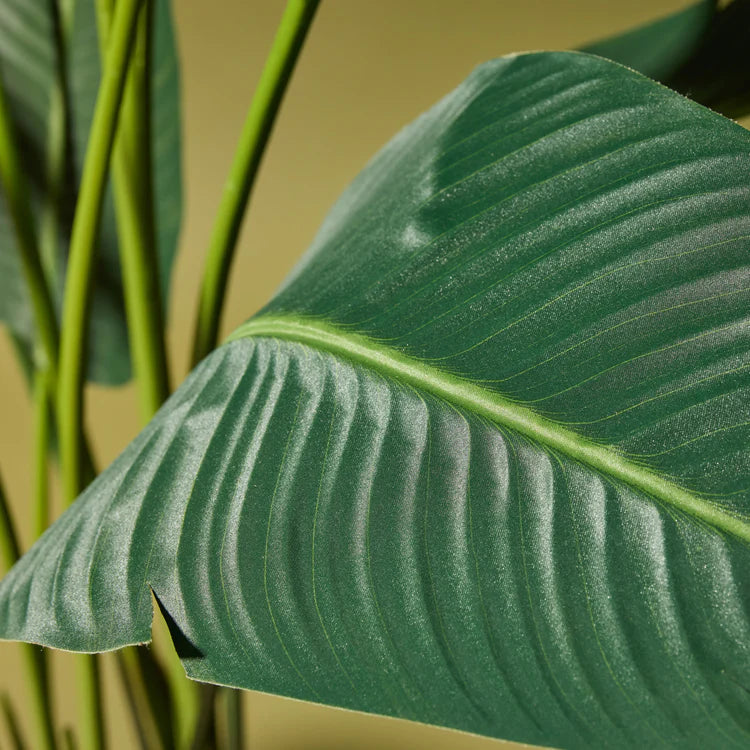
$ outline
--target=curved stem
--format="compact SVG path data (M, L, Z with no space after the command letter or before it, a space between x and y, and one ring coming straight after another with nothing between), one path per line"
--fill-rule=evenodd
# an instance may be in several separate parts
M29 199L28 190L17 147L11 115L8 108L3 85L0 79L0 178L17 239L17 245L24 275L29 291L33 308L38 340L42 349L35 352L35 359L42 358L37 369L49 369L55 379L58 356L58 326L53 304L46 281L40 256L34 220Z
M78 201L73 224L69 261L64 297L58 397L58 413L64 501L70 504L82 490L82 396L89 306L91 298L94 254L109 163L138 13L142 0L119 0L112 25L111 42L104 68L85 159Z
M169 394L169 380L164 334L163 308L160 290L153 193L153 168L151 154L151 59L152 3L148 2L141 13L122 104L122 109L114 148L112 169L119 244L131 352L135 376L139 391L141 415L144 422L150 419ZM101 57L105 58L108 41L112 0L97 0L97 11Z
M192 364L196 364L216 346L223 303L231 264L244 213L264 151L287 86L320 0L289 0L249 109L226 184L212 234L204 269L193 345Z

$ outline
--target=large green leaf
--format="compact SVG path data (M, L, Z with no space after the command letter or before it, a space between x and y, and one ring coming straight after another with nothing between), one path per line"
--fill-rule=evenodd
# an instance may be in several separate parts
M51 11L55 4L46 0L0 0L0 66L32 187L35 211L40 221L50 194L47 184L48 162L51 157L49 132L52 115L57 59L54 41L55 24ZM181 210L181 176L178 68L168 0L158 0L155 5L152 86L153 149L158 250L162 292L166 295L178 238ZM60 306L74 206L100 77L94 0L75 0L72 29L68 42L67 71L69 86L70 139L68 159L70 184L61 207L61 226L53 285L56 304ZM111 384L125 382L131 376L115 220L111 197L106 198L98 252L97 276L92 309L88 378ZM13 232L4 204L0 199L0 317L31 350L35 338L31 304L17 257Z
M750 412L750 264L750 135L737 125L619 65L581 53L543 53L508 57L482 66L459 88L394 139L355 181L329 216L312 247L269 306L198 366L145 430L0 583L0 635L75 650L105 650L149 639L152 589L167 613L188 674L196 678L530 742L565 747L743 747L750 733L750 525L748 515Z

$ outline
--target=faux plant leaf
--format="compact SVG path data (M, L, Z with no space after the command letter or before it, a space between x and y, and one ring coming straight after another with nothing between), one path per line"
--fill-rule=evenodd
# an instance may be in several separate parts
M627 68L578 52L510 56L481 66L460 87L393 140L354 182L330 214L309 252L271 303L198 367L148 426L0 583L0 635L73 650L104 650L149 640L152 589L169 618L186 671L194 678L463 729L487 735L559 747L743 747L750 732L750 521L750 370L748 312L750 297L750 133Z
M585 46L582 51L615 60L657 80L665 80L678 71L698 49L714 17L716 6L715 0L701 0L684 9L631 30Z
M55 3L20 0L0 0L0 64L18 137L24 151L39 227L44 222L45 204L50 198L47 176L51 157L49 132L56 79L55 23L52 13ZM168 0L156 0L154 11L152 94L152 148L154 157L156 214L161 284L164 296L168 289L171 266L176 250L181 210L181 194L178 68ZM100 77L95 4L89 0L76 0L67 54L70 125L68 185L60 211L61 221L56 257L49 260L57 305L61 305L65 266L77 190ZM114 212L109 196L105 205L98 251L98 264L91 319L88 378L110 384L122 383L131 376ZM34 340L33 314L17 255L12 227L0 196L0 317L30 350Z
M667 17L625 33L584 47L583 51L599 55L629 66L659 81L699 102L731 117L739 117L750 112L750 58L747 53L750 43L750 0L734 0L721 9L715 8L716 2L704 0Z

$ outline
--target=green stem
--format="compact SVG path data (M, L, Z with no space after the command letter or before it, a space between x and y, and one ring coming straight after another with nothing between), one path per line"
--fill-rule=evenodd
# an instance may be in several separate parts
M153 194L153 168L151 154L151 42L153 11L151 2L141 12L124 95L113 155L113 181L120 253L131 352L139 396L142 421L147 423L169 394L169 379L164 335L163 309L160 291ZM156 711L147 693L142 660L135 650L127 649L120 658L121 674L133 706L137 707L138 715L134 717L145 735L153 735L157 729L163 741L169 734L165 725L169 718ZM176 654L170 648L166 658L171 690L176 699L174 709L177 736L185 733L184 725L191 706L197 707L196 689L186 678ZM106 58L113 7L113 0L96 0L101 59ZM147 658L156 659L150 651Z
M164 333L163 309L160 291L153 194L153 171L151 153L151 38L153 9L150 1L141 13L124 96L113 156L113 180L120 252L131 352L136 380L139 389L141 416L147 422L168 396L169 382ZM101 56L103 60L108 43L108 21L112 11L112 0L97 0L97 8Z
M287 86L320 0L289 0L287 5L248 112L221 201L207 255L202 282L192 355L193 366L216 347L223 303L230 269L243 217L264 151Z
M71 504L82 489L82 397L89 309L92 291L94 255L110 158L138 13L142 0L120 0L117 5L112 26L111 39L95 109L86 155L72 230L69 262L65 285L58 396L58 413L64 501Z
M10 569L20 557L20 547L11 512L5 492L1 475L0 478L0 554L2 554L2 560L6 571Z
M63 729L62 742L64 750L78 750L78 744L72 727L67 726Z
M63 492L65 504L71 504L83 488L84 469L82 458L84 454L83 428L83 385L89 309L92 291L94 255L109 164L138 14L142 0L118 0L112 25L111 38L95 108L84 164L78 200L72 230L68 269L65 286L58 395L58 422ZM83 750L106 747L98 662L93 654L78 658L81 701L80 743Z
M34 374L33 395L34 412L33 449L33 475L34 479L33 502L33 513L34 517L33 534L34 539L38 538L46 529L49 524L49 490L48 457L50 438L51 405L53 398L50 379L47 372L39 370Z
M174 746L172 731L167 712L155 710L154 702L151 698L151 690L158 690L160 686L147 684L148 676L148 668L144 669L143 661L148 658L147 653L132 646L115 653L117 665L136 725L142 746L147 750L168 750ZM158 696L163 700L165 695Z
M3 86L0 78L0 181L4 190L7 204L16 235L18 249L24 275L30 294L41 351L35 351L35 358L39 360L37 369L49 370L54 381L58 357L58 326L53 304L47 285L38 248L34 218L31 208L26 181L15 139L14 129Z
M222 689L217 696L218 707L217 714L217 743L219 750L242 750L244 745L242 719L242 692L238 690Z
M192 735L192 742L189 747L189 750L203 750L208 747L212 746L211 740L215 733L215 699L218 688L214 685L208 684L200 684L200 702L199 709L195 717L195 723Z
M81 654L77 656L75 664L78 695L80 701L78 726L80 745L84 750L103 750L106 746L105 730L99 655L95 654Z
M44 750L56 750L53 712L47 666L46 653L39 647L32 644L21 644L31 695L31 706L37 737L38 746ZM20 546L0 475L0 550L6 570L13 566L20 556Z
M7 693L3 692L0 696L0 711L4 717L8 734L10 738L12 746L15 750L25 750L28 746L23 737L17 715L13 706Z
M70 36L73 9L70 0L47 0L55 49L55 80L50 92L46 156L47 171L42 214L40 224L40 250L48 286L53 289L59 274L59 240L67 194L71 186L70 171L70 155L71 151L70 136L69 88L67 70L67 41Z

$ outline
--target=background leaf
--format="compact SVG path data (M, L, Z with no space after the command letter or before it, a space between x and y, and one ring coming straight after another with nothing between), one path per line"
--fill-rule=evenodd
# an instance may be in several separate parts
M647 23L634 29L585 46L582 51L608 58L628 66L656 80L666 80L681 68L699 48L713 20L716 9L716 0L702 0L654 22Z
M730 117L740 117L750 112L750 60L746 52L750 45L750 2L746 0L734 0L722 8L716 8L716 3L705 0L667 17L630 31L584 47L583 51L602 56L629 66L703 104Z
M310 250L274 300L229 343L204 360L145 430L0 583L0 635L76 650L101 650L149 639L152 588L168 613L187 672L197 678L558 747L743 746L750 731L750 637L748 391L748 132L630 70L582 53L543 53L504 58L481 67L459 88L394 139L355 181L333 210Z
M23 148L37 216L41 217L43 203L47 198L48 127L56 61L51 3L2 0L0 7L0 60L18 136ZM176 251L181 213L181 172L178 68L168 0L155 2L152 104L157 235L162 293L167 294L172 263ZM56 303L61 304L65 262L78 184L100 76L96 23L95 2L77 0L68 52L71 130L69 184L62 209L62 229L54 288ZM111 384L123 383L131 376L112 196L108 196L104 210L91 321L88 379ZM13 232L4 205L0 206L0 317L30 349L35 336L31 308L16 252Z

